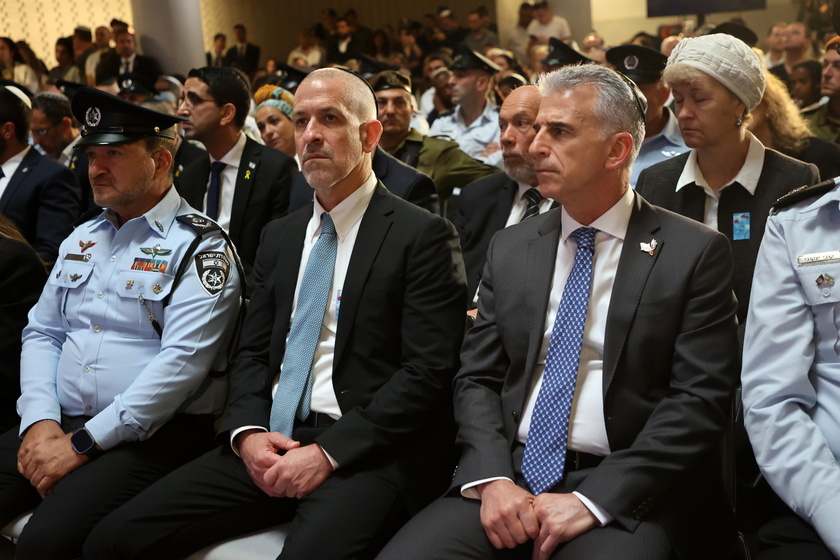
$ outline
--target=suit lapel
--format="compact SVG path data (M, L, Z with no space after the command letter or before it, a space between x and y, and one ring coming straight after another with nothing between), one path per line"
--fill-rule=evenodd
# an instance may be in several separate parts
M26 154L10 179L0 199L0 209L5 210L8 204L14 197L16 193L22 186L28 176L33 172L35 167L40 160L40 156L34 148L30 148L27 154Z
M497 196L488 230L495 231L503 229L507 222L518 187L517 183L511 179L507 178L501 185L497 192Z
M334 363L334 372L340 360L358 311L358 305L362 291L374 262L393 222L389 215L394 211L391 196L380 180L361 221L342 290L342 300L337 330Z
M525 284L528 288L528 302L527 315L529 338L525 368L525 372L532 372L536 366L545 331L546 315L548 307L552 282L556 265L558 247L561 231L561 212L557 211L550 214L538 230L538 236L531 239L527 246L527 279Z
M261 151L258 144L248 138L240 162L236 181L231 211L230 234L232 238L237 239L243 221L245 217L245 210L252 194L260 162Z
M658 217L653 207L637 194L622 249L610 302L605 338L603 369L603 393L605 394L612 380L633 319L650 273L667 240L653 236L660 229ZM652 255L642 249L642 244L651 244L655 238L656 245Z

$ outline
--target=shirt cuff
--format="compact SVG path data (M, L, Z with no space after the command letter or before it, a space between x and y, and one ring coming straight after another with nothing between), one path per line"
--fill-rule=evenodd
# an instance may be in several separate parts
M578 492L572 492L590 511L598 520L601 526L605 526L613 521L615 518L599 505L589 499Z
M478 492L476 488L479 485L497 480L508 480L513 482L509 477L492 477L468 483L461 486L461 494L464 498L473 499L480 499Z
M318 445L319 447L331 464L333 469L333 470L337 470L339 467L339 463L322 447L319 443Z
M267 429L261 426L244 426L232 431L231 430L230 442L231 448L237 456L241 457L235 444L234 443L236 436L241 433L248 430L259 430L265 432L269 431Z

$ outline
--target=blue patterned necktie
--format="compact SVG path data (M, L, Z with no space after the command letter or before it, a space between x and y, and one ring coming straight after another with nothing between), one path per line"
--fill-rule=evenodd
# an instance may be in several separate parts
M527 199L527 206L524 214L520 222L523 222L532 217L539 215L540 211L540 204L544 198L537 188L531 188L523 193L523 198Z
M206 209L206 215L214 221L218 221L221 184L221 174L227 164L217 161L211 164L210 184L208 189Z
M271 430L291 437L296 414L303 421L309 416L312 387L312 372L314 356L320 337L325 314L330 295L337 250L337 235L332 219L328 213L322 213L321 234L311 250L300 286L295 313L285 351L279 382L272 405L269 425Z
M586 317L591 283L596 228L582 227L570 233L577 243L575 262L565 286L550 338L542 382L533 413L522 464L522 473L532 492L536 495L549 490L563 478L567 447L570 412L574 395L585 321Z

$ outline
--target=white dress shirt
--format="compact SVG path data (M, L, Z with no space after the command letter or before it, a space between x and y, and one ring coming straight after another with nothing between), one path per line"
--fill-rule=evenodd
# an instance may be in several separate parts
M227 165L220 174L220 182L219 205L217 223L228 232L230 228L231 213L237 177L240 163L246 142L247 138L244 133L240 133L239 138L233 148L219 160L216 160L210 155L211 166L214 161L221 161ZM207 192L205 192L203 209L206 213L207 203ZM209 188L209 178L208 180L208 190Z
M608 312L616 273L636 194L630 188L615 205L588 226L599 230L596 235L590 296L585 323L575 392L570 415L568 442L568 449L605 457L610 451L604 418L603 403L603 354ZM516 435L517 442L526 443L533 412L542 383L546 357L555 319L566 283L574 264L577 244L569 238L571 233L584 225L577 222L561 207L561 230L541 350ZM614 518L605 510L578 492L573 492L604 526ZM475 486L495 479L488 479L465 484L461 490L464 497L477 497Z
M754 195L763 167L765 155L765 147L751 132L747 132L750 143L746 160L737 175L728 183L716 191L711 188L702 173L698 165L696 151L691 151L676 186L676 192L693 182L704 189L706 196L704 218L704 224L718 231L718 211L720 196L723 190L736 181L752 195Z

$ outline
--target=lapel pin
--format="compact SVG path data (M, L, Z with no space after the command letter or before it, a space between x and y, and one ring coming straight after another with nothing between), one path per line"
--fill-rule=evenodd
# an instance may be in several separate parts
M649 254L649 255L653 256L658 243L654 238L649 243L641 242L640 245L640 250Z
M132 290L134 285L134 280L129 280L126 282L125 289L128 290Z
M247 169L244 178L245 180L249 180L250 178L251 171Z
M255 169L256 165L255 162L249 162L249 165L250 169Z
M74 282L81 278L83 276L80 274L72 274L70 275L70 279L73 283Z

